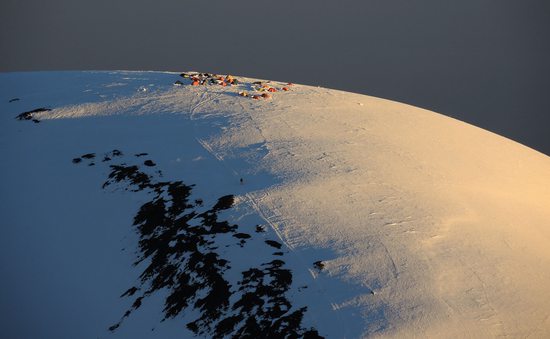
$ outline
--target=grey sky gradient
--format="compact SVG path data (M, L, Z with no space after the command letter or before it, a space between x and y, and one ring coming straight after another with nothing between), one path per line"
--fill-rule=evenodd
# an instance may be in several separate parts
M433 110L496 132L550 155L550 0L472 0L452 1L430 0L280 0L276 1L226 0L98 0L90 1L68 0L0 0L0 71L108 69L155 70L195 70L243 75L329 87L392 99Z

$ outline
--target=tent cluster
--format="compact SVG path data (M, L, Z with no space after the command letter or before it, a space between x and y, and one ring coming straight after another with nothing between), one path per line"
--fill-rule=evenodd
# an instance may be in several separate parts
M267 82L257 81L252 84L252 90L258 92L262 92L264 93L251 95L248 92L244 91L239 92L239 95L245 97L249 97L253 99L258 99L262 98L267 99L271 98L271 93L279 91L289 91L289 87L292 86L292 83L289 83L285 86L278 89L275 87L271 86L271 82Z
M191 86L210 85L231 86L240 84L239 80L230 75L221 75L209 73L188 72L186 73L181 73L180 76L191 81ZM271 93L282 91L289 91L293 83L288 83L281 87L274 87L270 81L267 82L258 81L251 83L250 90L255 93L250 95L247 91L242 91L238 92L239 96L255 99L268 99L272 97ZM173 85L180 86L184 86L183 81L177 80Z
M192 81L191 86L208 85L219 85L223 86L232 85L236 85L239 83L237 79L230 75L226 75L226 76L209 73L181 73L180 75L181 77L190 79ZM177 83L176 81L176 85L183 85L181 82Z

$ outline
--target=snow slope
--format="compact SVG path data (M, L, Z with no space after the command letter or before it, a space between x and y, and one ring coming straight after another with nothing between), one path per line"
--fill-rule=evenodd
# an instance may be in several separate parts
M293 84L290 91L273 93L273 98L257 100L238 96L238 91L251 90L254 79L240 78L240 86L190 86L175 73L119 72L0 73L0 150L4 160L1 171L0 209L2 233L0 240L0 315L9 338L109 338L113 337L160 338L193 337L185 325L202 314L191 306L174 318L163 321L163 303L170 288L155 291L112 332L108 330L132 305L133 299L119 296L138 282L145 264L131 265L139 255L139 233L132 226L137 210L155 195L146 189L132 192L121 182L102 188L112 168L110 164L136 165L156 182L180 180L193 187L190 200L203 199L203 212L224 195L235 195L234 207L217 211L218 216L252 237L241 247L229 233L216 236L217 253L232 264L222 275L236 289L241 272L278 257L292 273L292 284L284 296L293 303L291 311L305 307L301 334L312 327L327 338L387 337L473 338L502 337L550 337L550 161L549 157L502 137L445 116L403 104L362 95ZM31 115L40 122L14 120L18 114L41 107L53 109ZM124 153L119 160L99 161L116 149ZM281 250L266 245L265 240L283 243ZM155 166L142 166L145 159L154 161ZM265 232L255 232L256 225L265 226ZM81 156L90 153L96 154L91 160ZM172 86L179 78L185 86ZM231 303L242 294L234 292ZM280 89L285 83L271 82Z

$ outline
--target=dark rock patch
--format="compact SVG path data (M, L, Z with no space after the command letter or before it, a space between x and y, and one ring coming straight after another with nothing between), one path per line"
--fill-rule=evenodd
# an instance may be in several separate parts
M282 256L285 254L282 252L274 252L273 255L276 256Z
M80 158L74 158L73 160L72 158L72 163L76 164L81 162L83 160Z
M38 122L38 120L37 119L33 119L33 114L41 112L50 111L51 111L51 109L45 108L41 107L43 108L38 108L30 111L24 112L16 116L16 119L19 120L37 120L34 122Z
M234 196L232 195L227 195L219 198L217 204L212 208L217 211L224 210L231 208L234 203Z
M324 269L325 265L322 261L317 261L313 263L314 268L315 268L320 271Z
M149 154L147 153L139 153L134 155L136 156L134 157L139 157L146 156Z
M20 100L20 98L13 98L9 100L9 103L15 102Z
M233 237L240 239L239 246L243 248L246 243L246 240L250 239L252 237L248 234L244 233L237 233L232 235L234 236Z
M244 233L237 233L232 236L238 239L248 239L252 237L248 234Z
M86 159L91 159L95 158L95 153L89 153L87 154L81 155L81 158Z
M301 326L306 307L295 309L286 295L292 284L292 272L284 267L285 261L274 260L241 272L242 278L233 286L223 275L232 265L217 252L216 237L222 234L230 234L240 241L244 252L244 242L252 236L238 231L238 226L219 219L217 212L231 208L234 203L234 195L223 196L207 211L197 211L195 207L203 204L202 199L194 199L195 206L189 202L194 185L186 185L180 181L158 181L135 166L122 164L109 166L110 172L103 188L115 184L124 186L131 191L145 191L151 193L151 199L140 207L134 218L133 226L138 236L138 257L134 264L146 263L140 275L138 284L129 288L120 297L133 298L132 304L117 323L109 327L109 331L116 331L127 317L142 306L149 296L159 291L165 295L163 312L164 320L174 318L191 309L198 311L196 319L185 325L197 336L220 338L321 338L315 329L306 329ZM283 244L268 240L268 245L281 248Z
M289 290L292 283L292 275L290 270L283 268L284 262L280 260L274 260L257 268L252 268L242 273L242 280L238 283L241 294L240 299L233 304L232 308L237 314L221 320L215 330L214 337L222 338L233 332L233 338L314 338L318 333L313 329L306 330L300 326L307 306L293 311L290 301L285 297L285 293Z
M122 294L120 297L131 296L135 294L139 289L140 288L138 288L134 286L135 287L132 287Z
M325 337L320 336L317 330L316 330L312 328L311 329L305 332L303 336L303 339L321 339Z
M264 226L262 225L256 225L255 230L258 233L262 233L266 231Z
M137 166L111 165L111 172L108 177L108 180L104 183L102 187L105 188L110 185L119 182L123 181L127 181L130 185L134 187L132 191L139 191L147 188L151 188L151 177L148 175L140 171Z
M187 308L192 307L200 311L201 316L187 326L196 333L209 332L210 324L216 321L229 306L230 290L231 286L223 277L223 273L229 266L229 262L214 252L215 247L213 241L209 240L211 236L235 231L236 226L218 220L216 210L212 209L199 214L194 211L188 211L192 206L188 202L192 186L187 186L178 181L153 183L151 178L138 170L136 166L111 166L112 170L107 183L126 182L137 190L150 190L157 194L152 200L142 205L134 219L134 224L140 237L139 245L141 256L135 263L136 265L148 258L150 262L140 276L142 287L149 287L135 299L133 306L123 315L121 321L142 305L142 300L154 292L168 288L169 294L165 300L164 314L166 319L175 317ZM193 219L201 221L200 226L192 226L187 223ZM112 326L112 330L116 329L121 322Z
M265 243L277 249L281 249L282 245L282 244L276 241L272 240L266 240Z
M144 165L150 167L156 166L156 164L151 160L146 160L145 162L144 160Z
M119 157L123 155L123 154L120 150L114 149L115 150L111 151L111 155L114 157Z

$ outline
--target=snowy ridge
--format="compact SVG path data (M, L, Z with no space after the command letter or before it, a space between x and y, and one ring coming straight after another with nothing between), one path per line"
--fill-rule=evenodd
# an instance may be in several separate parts
M18 324L25 320L46 319L41 331L53 337L135 337L147 332L147 337L193 336L184 326L198 315L190 309L162 323L162 292L151 297L112 333L107 330L132 304L118 296L135 284L141 267L131 267L138 242L130 224L139 207L151 199L147 193L104 192L99 186L109 173L108 167L75 165L70 160L83 154L121 149L126 154L148 153L167 181L194 185L191 201L199 198L212 207L220 196L235 195L234 206L220 214L232 225L239 225L239 233L254 234L243 249L229 246L224 259L240 263L226 273L229 284L236 287L240 272L250 268L245 256L256 254L261 264L272 258L263 241L276 239L284 244L282 259L294 276L287 297L297 309L305 305L301 333L312 327L326 338L387 337L546 337L550 335L550 158L509 140L467 124L419 108L367 96L294 84L288 92L274 92L271 99L253 100L238 93L251 90L255 79L239 78L239 86L192 86L176 74L140 72L71 72L65 73L0 74L2 118L1 151L12 164L3 170L1 213L6 236L1 243L2 268L12 276L0 286L13 292L0 306L7 323ZM17 115L40 107L52 110L32 113L38 123L14 120ZM9 324L8 332L31 338L33 333ZM7 311L16 304L31 310L25 316ZM76 304L87 305L84 314L69 317ZM256 225L265 225L267 233L253 233ZM55 273L46 276L38 272L50 271L56 261ZM32 214L25 210L31 196ZM132 251L120 252L121 242ZM195 331L200 336L211 336L208 332ZM39 278L43 280L38 286L30 282ZM179 78L184 86L172 86ZM54 312L45 306L58 304ZM271 82L277 88L285 83Z

